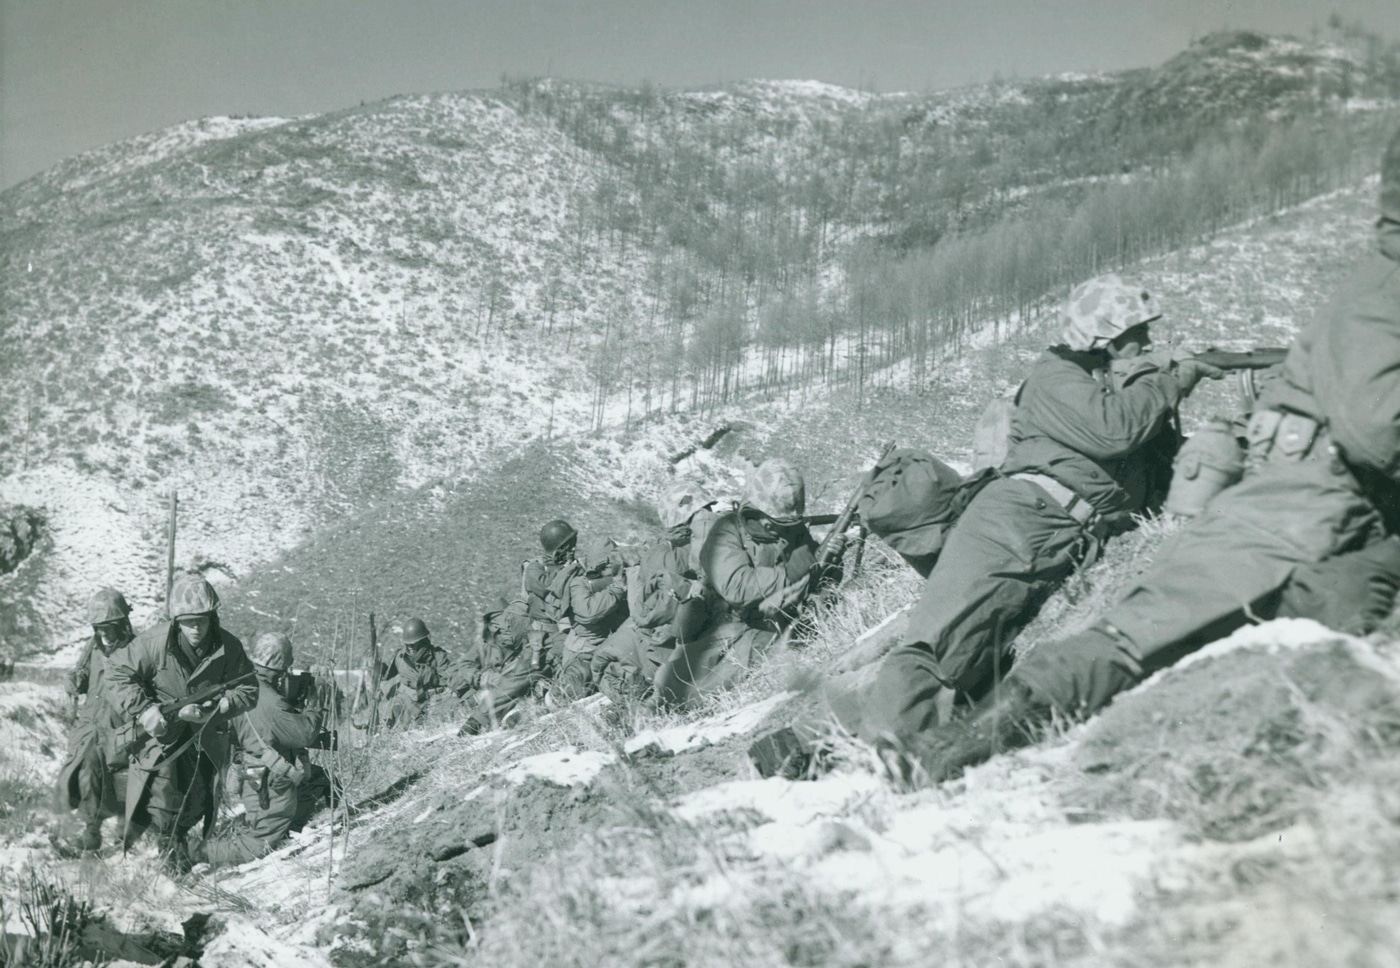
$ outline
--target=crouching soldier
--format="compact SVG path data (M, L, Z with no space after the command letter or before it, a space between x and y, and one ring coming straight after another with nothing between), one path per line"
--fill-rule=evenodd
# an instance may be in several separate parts
M293 649L287 635L265 632L256 642L252 658L256 674L258 694L255 708L232 722L238 747L229 774L229 791L244 804L246 824L230 837L215 839L191 850L192 861L204 861L215 867L242 864L268 854L287 838L289 831L300 829L316 808L325 801L328 788L321 771L310 762L307 750L321 745L323 710L317 706L303 707L298 696L291 696Z
M569 613L566 588L569 573L565 570L573 563L577 542L577 532L567 521L556 519L544 524L538 535L544 555L524 561L521 572L521 595L525 602L531 623L529 644L532 666L539 682L552 678L562 661L563 645L569 629Z
M135 737L134 724L113 698L109 674L111 664L135 636L129 618L130 609L122 593L105 587L94 594L84 611L94 633L67 684L73 697L86 696L68 738L68 755L58 777L60 804L69 809L76 809L84 824L83 834L74 842L61 845L64 852L95 852L101 848L101 823L107 817L123 815L127 774L127 752Z
M434 645L424 621L413 617L403 625L402 646L382 667L380 677L380 723L386 727L413 723L422 718L431 700L447 691L450 675L449 669L450 659L446 651Z
M600 537L590 541L577 561L567 568L566 598L571 626L564 643L563 656L552 693L553 698L568 701L587 695L593 688L592 670L593 660L599 648L627 617L627 584L623 573L624 563L622 554L610 538Z
M173 618L145 630L115 659L109 674L113 699L124 716L134 718L139 727L132 753L127 789L124 846L129 847L148 826L154 829L168 866L177 873L189 870L187 832L202 818L206 835L214 817L213 782L229 764L229 721L256 705L258 691L253 668L239 639L220 627L217 611L220 600L212 587L199 576L182 575L175 581L167 608Z
M502 598L483 614L480 644L459 665L452 687L461 697L471 693L468 716L458 735L473 735L498 726L521 699L530 694L537 675L531 664L530 638L531 624L526 603L519 600L509 602Z
M666 488L658 498L657 512L667 533L645 545L639 565L628 581L629 617L598 651L593 662L593 678L599 689L615 701L644 698L651 692L656 673L672 653L678 640L688 641L708 626L708 602L699 562L700 550L717 517L711 509L715 501L693 482L681 481Z
M758 467L748 481L743 502L735 511L720 516L713 525L700 553L700 565L716 608L708 629L694 639L678 645L656 675L656 697L663 703L680 705L727 687L749 668L755 656L774 641L808 597L823 584L840 580L840 566L817 573L817 544L804 521L805 483L797 468L784 459L770 459Z

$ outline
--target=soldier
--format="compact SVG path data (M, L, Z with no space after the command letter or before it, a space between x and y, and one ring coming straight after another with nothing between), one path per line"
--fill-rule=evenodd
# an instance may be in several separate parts
M521 600L509 601L501 598L483 614L480 644L461 663L452 687L461 696L473 691L469 714L458 735L474 735L501 724L520 699L529 694L537 675L531 665L530 637L531 625L527 605Z
M123 816L127 773L127 751L135 737L134 722L122 713L113 697L108 672L121 651L134 639L129 607L123 595L114 589L102 588L89 601L84 613L94 632L67 684L72 697L86 696L69 736L68 755L59 775L60 800L70 809L76 809L84 822L84 833L73 843L65 846L76 852L97 852L101 846L101 823L108 816Z
M380 722L386 727L414 722L422 717L430 700L446 692L451 679L450 658L446 652L432 643L429 631L421 619L414 617L405 622L402 631L402 647L383 665L380 675Z
M1257 617L1271 615L1302 576L1314 576L1335 561L1344 574L1362 552L1376 551L1376 562L1390 557L1400 503L1400 137L1397 133L1384 154L1378 248L1290 348L1282 375L1262 393L1248 426L1249 457L1242 482L1216 496L1156 558L1150 570L1089 630L1027 652L997 694L967 719L939 729L920 742L904 766L938 781L1008 745L1025 742L1054 711L1073 718L1091 715L1118 693L1191 651ZM1363 601L1376 590L1360 589L1353 595Z
M318 772L310 762L307 750L321 745L323 710L314 705L307 707L287 696L290 670L293 666L293 647L287 635L266 632L257 639L252 655L258 686L258 699L254 709L232 721L238 746L230 772L229 792L240 798L245 808L245 825L228 838L215 839L191 849L191 860L216 867L242 864L272 852L294 829L300 829L327 791L325 785L313 782Z
M140 727L132 754L126 797L125 846L129 846L147 826L154 827L168 866L179 873L189 868L187 833L202 816L206 835L214 814L213 783L229 763L229 719L250 710L257 701L258 690L252 666L239 639L220 627L217 611L220 602L214 589L198 575L180 575L174 583L168 605L171 620L158 623L137 636L115 660L109 673L113 700L125 717L134 718ZM164 709L197 693L208 694L201 702L183 701L168 714Z
M784 459L770 459L758 467L748 480L744 500L737 509L716 519L701 550L700 564L714 607L709 629L678 646L656 674L656 694L660 703L682 705L726 687L751 666L753 658L775 639L809 595L825 582L840 581L840 566L818 575L816 555L818 546L802 517L805 509L805 482L796 467Z
M561 573L567 564L573 561L578 536L576 531L567 521L556 519L545 524L538 533L544 555L526 561L522 566L521 590L531 622L530 637L531 666L540 680L552 677L562 659L564 641L569 629L568 605L565 590L567 575L561 578Z
M711 509L715 501L696 484L683 480L665 488L658 497L657 512L667 533L644 546L634 580L629 580L629 617L596 653L591 677L613 701L641 698L650 693L656 673L674 650L678 637L694 638L708 625L708 605L699 560L700 550L717 517Z
M1156 300L1144 290L1110 274L1075 287L1064 307L1062 342L1043 353L1017 394L1008 453L997 475L977 493L950 532L908 622L903 642L887 657L863 705L859 734L899 748L938 723L953 689L975 698L989 690L1002 666L1011 664L1010 643L1072 571L1094 557L1106 536L1132 526L1130 515L1161 504L1170 480L1171 462L1180 442L1175 408L1203 377L1220 377L1222 371L1193 360L1143 356L1150 345L1149 324L1161 316Z
M590 540L577 561L567 568L566 597L571 626L564 643L563 656L551 694L553 699L572 700L588 694L593 687L592 666L597 651L607 638L619 628L628 615L626 580L623 571L624 559L615 542L605 536Z

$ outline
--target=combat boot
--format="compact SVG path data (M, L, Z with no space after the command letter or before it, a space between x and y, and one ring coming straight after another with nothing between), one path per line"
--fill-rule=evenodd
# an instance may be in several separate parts
M907 752L917 767L910 772L908 779L933 784L959 776L966 767L980 763L1003 751L1023 746L1035 741L1040 729L1049 718L1050 710L1045 704L1037 700L1028 688L1013 678L1007 678L966 717L949 722L918 738Z

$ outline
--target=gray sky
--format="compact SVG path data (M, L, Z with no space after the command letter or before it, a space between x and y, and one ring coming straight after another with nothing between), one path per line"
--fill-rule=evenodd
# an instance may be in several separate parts
M813 78L851 87L923 91L1011 76L1156 65L1185 47L1192 37L1229 26L1306 36L1333 12L1395 38L1399 0L708 0L0 0L0 189L88 148L206 115L293 115L325 111L396 94L493 87L502 73L681 87L752 78Z

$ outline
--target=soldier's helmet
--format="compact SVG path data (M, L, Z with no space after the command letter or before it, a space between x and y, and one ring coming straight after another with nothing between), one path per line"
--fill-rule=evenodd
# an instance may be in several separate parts
M539 533L540 543L547 554L554 555L577 541L577 532L569 523L561 519L556 519L550 521L543 526Z
M402 641L405 646L412 646L423 642L429 639L429 632L424 622L419 618L414 617L408 620L402 628Z
M85 609L85 617L88 623L94 627L121 622L129 618L130 608L122 593L112 588L106 587L97 591L89 600Z
M683 480L671 484L662 491L657 502L657 511L664 527L669 530L684 524L699 510L715 503L715 499L711 497L695 482Z
M778 457L763 462L750 476L746 484L745 502L772 518L780 521L793 520L802 516L805 510L805 483L801 472L789 461Z
M583 547L579 559L586 573L593 575L600 574L605 570L612 560L617 548L616 543L610 538L601 536L590 539Z
M168 611L172 619L176 619L187 616L206 615L216 612L219 605L219 598L213 587L199 575L183 574L175 578L168 605Z
M1400 222L1400 131L1397 131L1391 140L1383 157L1381 173L1381 212L1384 217L1393 221Z
M251 659L256 665L285 672L293 666L293 648L289 637L283 633L267 632L260 635L256 641Z
M1156 299L1143 288L1130 284L1113 273L1083 282L1072 290L1062 310L1062 343L1079 352L1101 349L1129 329L1159 318L1161 311Z

